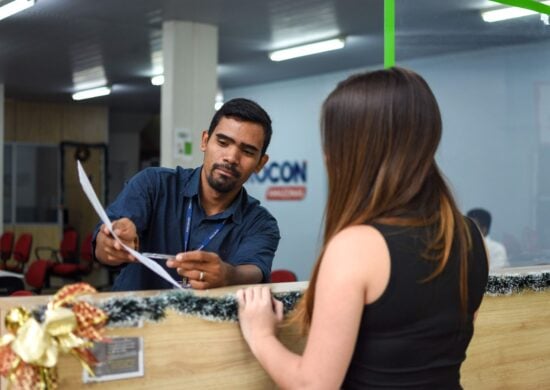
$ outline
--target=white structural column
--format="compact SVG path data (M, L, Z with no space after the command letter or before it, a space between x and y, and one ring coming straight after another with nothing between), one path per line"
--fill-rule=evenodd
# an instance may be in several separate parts
M5 123L4 108L5 104L4 91L4 85L0 83L0 178L3 178L0 181L0 195L3 200L4 188L4 179L3 181L4 173L4 147ZM3 232L3 207L0 207L0 232Z
M207 129L214 112L214 105L217 88L218 36L218 27L196 23L177 21L168 21L163 23L163 52L164 82L161 95L161 166L168 167L174 167L178 165L185 167L196 167L202 163L202 153L200 149L201 131Z

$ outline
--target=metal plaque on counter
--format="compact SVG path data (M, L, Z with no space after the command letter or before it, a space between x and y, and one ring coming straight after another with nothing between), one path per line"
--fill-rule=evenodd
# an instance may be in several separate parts
M91 368L96 376L90 376L85 369L83 373L83 383L117 380L144 376L143 349L143 339L140 337L113 337L110 342L96 342L92 348L92 352L98 361L98 364Z

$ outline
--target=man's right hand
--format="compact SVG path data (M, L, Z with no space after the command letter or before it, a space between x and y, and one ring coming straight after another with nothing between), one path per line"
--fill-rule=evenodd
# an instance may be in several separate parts
M102 225L96 237L96 244L95 255L98 260L107 265L116 266L123 263L134 262L137 260L125 250L119 242L114 239L106 225ZM113 222L113 229L116 234L124 244L136 250L139 250L139 239L137 233L135 224L128 218L122 218Z

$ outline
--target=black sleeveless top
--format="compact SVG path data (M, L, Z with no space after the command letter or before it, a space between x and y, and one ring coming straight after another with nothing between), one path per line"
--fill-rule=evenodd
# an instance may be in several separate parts
M466 356L465 352L473 334L473 315L480 305L488 277L488 265L482 237L472 221L466 218L472 240L472 248L468 261L468 307L466 319L462 314L460 307L459 282L459 260L457 247L453 247L446 267L439 276L428 282L421 282L434 271L434 263L422 257L426 247L428 230L424 228L402 227L378 224L374 226L385 238L389 250L391 265L389 282L381 297L373 303L365 306L354 353L342 386L345 389L411 388L416 389L460 389L460 367Z

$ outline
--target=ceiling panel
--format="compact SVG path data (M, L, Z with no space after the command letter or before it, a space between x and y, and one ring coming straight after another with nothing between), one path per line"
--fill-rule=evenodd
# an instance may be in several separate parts
M94 99L94 103L107 104L114 108L155 112L159 110L160 90L149 83L149 77L155 73L153 55L162 49L162 20L183 20L217 25L219 33L219 82L221 89L293 78L383 63L383 0L125 0L39 0L35 6L0 22L0 82L4 82L7 97L51 101L68 101L76 83L102 76L114 88L110 97ZM396 0L396 61L413 58L496 46L527 43L549 38L550 29L534 17L503 23L485 24L480 17L480 10L496 3L484 0ZM349 37L344 50L277 63L268 60L269 51L289 45L339 35Z

